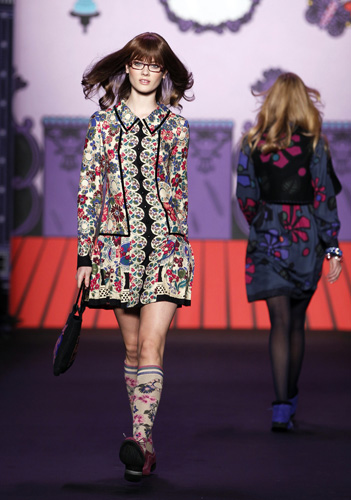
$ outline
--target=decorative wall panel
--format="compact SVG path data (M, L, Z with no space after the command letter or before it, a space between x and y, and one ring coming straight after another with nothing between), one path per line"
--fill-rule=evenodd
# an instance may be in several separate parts
M216 238L229 239L231 235L231 159L233 122L227 122L197 121L190 124L190 143L188 169L189 181L189 233L192 238ZM44 156L45 172L44 234L48 236L76 236L76 204L80 165L88 123L88 119L60 118L48 117L43 120L45 140L45 152Z
M80 167L85 137L88 125L88 119L82 118L48 118L43 119L45 142L45 152L44 156L45 172L44 229L43 234L47 236L71 236L76 235L77 229L76 213L77 209L77 197Z
M351 122L325 122L323 125L323 131L327 137L329 142L334 167L342 186L342 192L337 196L338 210L339 216L341 223L340 240L351 240L351 226L350 222L351 204Z
M37 141L32 133L33 122L30 118L26 118L22 124L15 123L15 165L13 183L13 196L14 210L12 235L42 235L42 211L43 207L42 192L41 186L37 187L37 179L41 184L42 164L42 152Z
M189 230L190 238L207 239L215 238L226 239L231 239L231 187L232 183L231 160L232 144L233 122L217 121L190 122L190 142L188 168L189 186Z

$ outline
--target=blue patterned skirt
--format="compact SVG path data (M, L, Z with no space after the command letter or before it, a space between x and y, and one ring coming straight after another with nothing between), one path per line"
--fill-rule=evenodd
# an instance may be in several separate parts
M270 204L261 201L258 212L251 224L246 257L246 289L249 302L265 299L270 297L284 295L296 298L304 298L311 297L315 290L321 275L324 258L324 249L319 237L315 220L313 214L313 208L309 205L292 205Z

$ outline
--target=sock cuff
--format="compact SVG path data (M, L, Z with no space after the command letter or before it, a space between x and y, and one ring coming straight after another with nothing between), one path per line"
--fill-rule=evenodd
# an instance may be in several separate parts
M143 366L139 367L138 372L138 376L145 375L157 375L161 377L163 377L163 371L162 367L158 366L150 365L145 365L147 366Z
M127 374L132 375L136 375L138 371L138 366L132 366L125 363L124 364L124 372Z

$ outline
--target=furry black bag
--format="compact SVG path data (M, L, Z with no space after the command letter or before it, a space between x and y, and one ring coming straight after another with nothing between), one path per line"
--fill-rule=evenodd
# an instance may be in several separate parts
M77 354L81 330L83 313L85 309L84 296L84 291L85 287L83 282L78 293L76 301L69 316L55 345L53 353L53 370L55 377L67 371L72 366Z

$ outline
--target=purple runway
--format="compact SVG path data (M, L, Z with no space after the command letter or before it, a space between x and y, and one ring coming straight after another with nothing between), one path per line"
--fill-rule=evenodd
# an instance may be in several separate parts
M17 331L1 341L1 477L0 500L24 500L95 499L122 498L164 500L346 500L351 498L350 458L351 442L350 356L351 338L346 334L327 332L308 332L305 359L300 385L300 404L295 431L288 434L275 434L270 431L272 391L266 332L174 331L169 336L165 359L165 386L154 429L154 437L158 461L155 473L136 484L126 482L123 477L124 469L118 458L119 447L124 434L131 435L130 412L123 379L123 347L119 335L109 331L102 333L84 330L76 362L69 371L55 378L52 372L52 350L58 333L50 331Z

